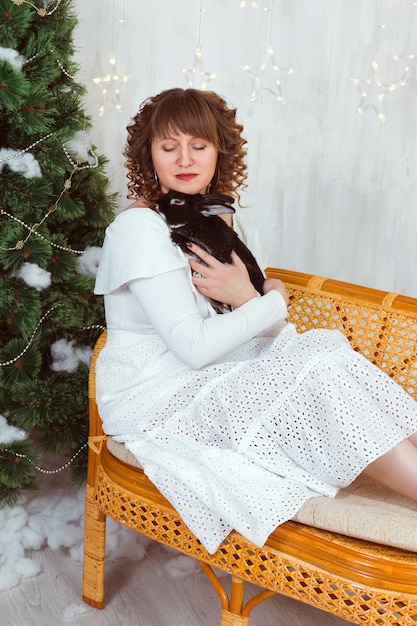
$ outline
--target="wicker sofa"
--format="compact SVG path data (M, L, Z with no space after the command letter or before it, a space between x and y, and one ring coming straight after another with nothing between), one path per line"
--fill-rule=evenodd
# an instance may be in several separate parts
M214 555L209 555L184 524L178 514L143 473L139 464L123 446L104 436L95 401L95 360L105 341L104 332L96 346L90 371L89 397L90 411L89 463L86 492L83 600L91 605L101 609L104 598L105 526L107 516L155 540L197 559L218 594L221 607L219 619L220 626L248 626L253 607L275 593L287 595L341 617L353 623L372 626L417 624L417 504L361 477L334 499L318 497L307 502L294 519L278 527L262 548L257 548L236 532L232 532ZM316 327L335 328L346 334L353 346L405 387L417 399L417 299L306 274L270 268L266 274L284 280L290 294L289 318L301 332ZM245 581L259 585L259 593L245 601ZM215 570L227 571L231 577L230 591L226 591Z

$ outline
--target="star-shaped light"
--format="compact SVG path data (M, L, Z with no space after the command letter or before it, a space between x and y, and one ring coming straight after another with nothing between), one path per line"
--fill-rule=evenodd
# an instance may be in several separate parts
M357 110L358 114L363 114L366 110L370 109L374 111L380 121L385 122L386 118L382 104L386 96L405 84L401 79L398 83L384 83L379 80L379 63L375 59L371 64L367 79L363 79L351 78L352 82L358 89L361 95Z
M188 87L193 87L197 88L195 84L195 79L197 75L204 79L199 88L204 91L207 90L208 85L212 80L216 78L217 74L216 72L208 72L204 70L201 45L197 44L195 51L194 62L193 67L189 69L185 68L181 68L181 71L184 75L187 82Z
M267 92L271 93L278 101L284 104L285 100L282 89L282 80L291 75L298 69L294 67L282 67L277 64L275 59L273 46L269 45L263 63L258 67L254 67L246 65L240 67L249 74L253 80L252 89L250 97L251 101L256 100L262 93ZM268 70L270 70L271 78L273 86L265 86L266 82L265 77Z
M251 7L256 9L260 7L256 1L257 0L252 0L249 2L249 0L242 0L239 8L242 9L249 5L250 4Z
M255 0L241 0L241 2L239 8L241 10L247 7L250 7L254 9L261 9L265 11L272 11L272 9L271 9L267 6L260 7L259 3Z
M101 89L102 95L102 99L99 111L99 116L103 116L104 112L109 100L112 100L116 110L121 111L121 105L120 96L121 92L120 87L120 83L124 84L129 80L129 76L125 75L121 77L118 74L116 66L116 59L113 51L109 59L108 73L103 77L96 77L91 80Z
M398 54L394 56L394 60L401 64L403 67L403 72L399 80L399 86L405 86L411 79L411 71L412 73L411 63L416 60L416 53L411 53L407 55L398 55Z

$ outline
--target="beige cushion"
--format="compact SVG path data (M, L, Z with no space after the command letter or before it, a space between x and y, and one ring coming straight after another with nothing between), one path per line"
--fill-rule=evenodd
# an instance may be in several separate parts
M303 506L293 519L304 524L373 542L417 552L417 503L395 493L361 475L357 480L348 487L340 491L334 499L322 496L312 498L307 502ZM134 467L142 468L141 464L123 445L109 438L107 442L107 447L112 454L125 463Z
M378 543L417 552L417 503L390 490L361 475L348 487L340 491L334 499L330 499L323 496L312 498L306 502L293 519L311 526Z
M110 436L107 440L107 447L109 451L114 456L123 462L131 466L136 468L143 469L143 467L136 457L121 443L114 441Z

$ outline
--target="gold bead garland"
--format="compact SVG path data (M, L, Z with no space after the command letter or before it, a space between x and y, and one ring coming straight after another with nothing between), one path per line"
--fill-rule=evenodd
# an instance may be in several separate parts
M64 153L70 163L74 168L67 179L65 180L63 188L56 201L43 217L39 223L35 223L30 226L12 216L0 207L0 213L22 224L29 232L26 238L18 241L14 247L6 248L0 247L0 249L4 251L21 250L32 234L34 233L55 247L64 251L72 252L76 254L83 254L84 251L79 251L64 247L53 243L37 233L37 229L44 223L51 213L57 209L58 204L65 192L70 189L73 175L77 171L90 168L96 168L98 165L98 158L91 148L91 153L95 160L95 164L82 166L74 162L63 144L61 144ZM0 164L19 157L28 152L45 140L51 137L55 133L50 133L39 139L26 148L0 159ZM62 0L58 0L54 8L48 12L44 9L40 9L32 3L25 0L12 0L17 7L25 3L36 9L41 16L48 16L55 12ZM75 79L64 67L60 59L55 59L63 73L70 79ZM26 64L35 59L40 53L26 60ZM50 52L55 52L51 48Z
M50 133L42 137L36 141L26 148L23 149L13 153L8 156L1 159L0 160L0 164L8 161L12 159L16 159L29 151L45 140L51 137L54 133Z
M62 303L50 307L48 311L42 316L32 333L27 344L23 350L15 357L5 362L0 363L0 367L5 367L11 365L20 359L26 352L29 348L33 341L41 325L48 315L54 310L65 305ZM98 330L103 331L106 329L105 326L98 324L92 324L94 325L80 327L80 330Z
M38 7L33 3L28 0L12 0L12 1L16 6L20 6L24 4L26 4L30 6L35 9L40 17L46 17L51 15L56 11L59 6L61 2L61 0L57 0L56 3L55 7L51 10L47 11L46 9L42 7Z
M60 59L56 59L56 62L60 68L63 74L64 74L70 79L74 80L75 77L68 72L64 67ZM51 52L53 52L53 51L51 48Z
M27 459L29 463L33 466L35 470L41 473L50 475L59 473L71 465L76 458L82 451L86 447L88 446L88 442L85 442L65 464L54 470L47 470L35 464L27 455L20 453L14 451L9 449L5 449L2 451L11 454L18 458Z
M74 170L81 171L79 170L95 168L98 166L98 158L96 154L94 152L92 148L90 149L91 153L95 160L95 164L79 165L81 164L75 162L70 155L64 144L61 144L63 150L65 155L70 163L74 168Z
M29 231L29 235L23 240L18 241L14 247L6 248L0 247L1 250L6 251L17 250L21 250L29 238L31 234L34 234L48 243L53 247L61 250L67 252L73 253L79 255L84 254L85 250L77 250L67 247L62 246L51 241L39 233L38 234L37 229L41 223L36 223L30 226L15 216L9 213L0 207L0 215L4 215L10 219L14 220L23 226ZM51 209L48 214L44 217L43 221L51 212L56 209Z
M65 146L61 142L61 146L66 157L73 169L69 176L64 182L63 188L55 202L44 215L40 221L29 226L21 220L5 211L1 206L0 209L0 215L4 215L18 222L28 230L27 238L17 241L15 246L6 248L0 246L0 249L4 251L21 250L32 234L35 234L46 241L51 245L59 249L77 254L83 254L85 251L76 250L53 243L37 232L39 228L58 207L59 202L63 196L71 187L73 175L78 171L86 169L93 169L98 167L99 163L98 157L91 148L91 153L95 160L95 164L91 164L82 165L78 164L73 160ZM36 142L24 150L20 151L20 155L28 151L35 145L48 137L52 136L53 133L50 134ZM16 158L15 154L3 159L6 160L10 158Z
M63 65L59 58L55 59L62 72L70 79L73 80L76 78L68 72ZM41 51L40 51L28 59L24 62L24 66L35 60L41 53ZM52 53L56 52L55 51L52 47L48 50Z
M3 250L21 249L32 233L47 241L48 240L37 232L38 228L57 207L59 201L63 195L71 186L72 177L75 172L84 169L98 167L98 160L96 155L92 152L96 162L92 165L80 166L74 163L64 146L62 146L64 153L71 164L74 168L69 177L64 183L64 187L56 202L44 216L40 222L29 226L14 216L9 214L0 207L0 213L18 222L29 230L29 236L23 241L19 241L14 248L0 248ZM36 465L27 455L21 454L5 448L4 451L18 458L26 458L35 469L41 473L46 474L55 474L67 468L88 444L86 442L77 450L70 460L60 467L54 470L48 470ZM28 343L18 356L13 359L3 363L0 363L0 367L10 365L17 361L26 352L33 341L37 331L44 320L53 310L64 305L55 305L48 310L41 318L31 336ZM59 7L61 0L57 0L55 5L52 9L48 10L42 7L38 7L33 3L27 0L11 0L17 7L26 4L34 8L40 17L46 17L52 15ZM15 159L27 152L46 139L52 136L52 132L31 144L28 148L19 151L0 160L0 163L5 162L11 159ZM69 249L52 242L48 242L53 246L62 250L73 252L77 254L82 254L85 252ZM56 61L62 71L69 79L75 78L67 72L60 60L56 58ZM85 329L91 329L96 328L104 331L104 327L96 324ZM34 56L26 62L34 60Z
M106 329L106 327L102 325L98 324L93 324L93 325L81 327L81 330L96 330L105 331Z
M27 344L23 350L17 356L10 360L5 362L0 363L0 367L5 367L11 365L17 361L26 353L33 341L41 325L48 315L54 310L64 305L63 304L59 304L51 307L41 318L32 333Z

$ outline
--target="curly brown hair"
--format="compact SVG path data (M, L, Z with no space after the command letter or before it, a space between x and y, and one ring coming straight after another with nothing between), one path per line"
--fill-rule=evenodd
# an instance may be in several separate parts
M156 180L151 154L151 145L154 140L164 137L173 132L180 132L204 139L213 144L219 152L216 168L210 188L211 193L221 193L235 196L240 201L240 191L246 188L247 169L245 162L246 151L244 147L247 142L242 136L243 126L236 121L236 109L230 108L225 101L216 93L189 88L185 89L175 88L165 91L144 101L139 110L127 127L128 137L125 150L128 184L128 198L136 198L143 197L153 207L162 193Z

